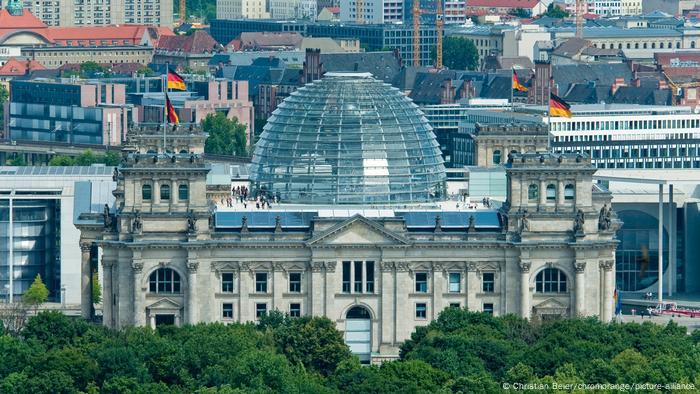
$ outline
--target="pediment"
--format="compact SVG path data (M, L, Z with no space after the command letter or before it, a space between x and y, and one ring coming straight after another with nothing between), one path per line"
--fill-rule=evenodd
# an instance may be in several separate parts
M388 230L378 223L359 215L356 215L348 219L335 225L315 236L307 242L310 245L384 245L406 245L410 243L405 237L392 231Z
M534 306L535 309L540 310L559 310L568 308L568 305L562 303L556 299L554 298L549 298L538 304Z
M171 299L167 298L162 298L151 304L146 309L152 310L156 309L165 310L181 309L182 307L180 304Z

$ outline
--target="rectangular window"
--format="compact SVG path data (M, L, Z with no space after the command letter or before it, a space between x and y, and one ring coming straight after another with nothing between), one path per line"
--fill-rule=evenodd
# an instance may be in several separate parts
M415 317L419 319L425 319L427 316L427 308L426 303L416 303L415 312Z
M428 293L427 273L422 272L424 273L416 273L415 276L415 291L421 293Z
M289 292L296 293L300 293L301 291L301 280L302 274L299 272L292 272L290 273L289 274Z
M265 303L256 303L256 318L259 318L267 314L267 304Z
M342 292L345 293L350 293L351 289L350 283L351 279L351 272L350 274L351 268L350 266L351 262L349 261L343 261L342 264L343 269L342 276Z
M365 282L366 292L369 293L373 293L374 291L374 262L372 261L368 261L364 264L366 264L366 278Z
M362 293L362 287L363 267L363 262L361 261L354 261L354 292L357 293Z
M232 319L233 317L233 304L231 303L224 303L222 307L222 318L227 319Z
M493 315L494 309L493 304L491 303L484 303L483 306L483 312L486 313Z
M268 274L266 273L259 273L259 272L255 274L256 284L255 283L256 292L261 293L266 293L267 291L268 283Z
M449 273L449 292L454 293L458 293L462 290L460 288L461 286L461 274L459 273Z
M490 293L495 291L495 274L493 273L483 273L482 276L482 291L485 293Z
M289 314L290 317L300 317L301 315L301 304L299 303L290 303Z
M450 308L454 308L459 309L461 307L460 303L450 303L449 306Z
M226 273L222 273L221 276L221 291L225 293L230 293L234 291L234 274L230 272Z

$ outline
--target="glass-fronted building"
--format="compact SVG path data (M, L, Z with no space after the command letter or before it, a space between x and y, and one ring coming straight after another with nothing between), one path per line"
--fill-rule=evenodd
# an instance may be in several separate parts
M445 197L445 167L436 138L426 118L417 106L397 89L375 79L368 73L327 73L324 78L299 89L281 103L269 119L258 142L252 159L251 178L258 192L279 198L282 202L355 204L394 203L414 203L440 200Z

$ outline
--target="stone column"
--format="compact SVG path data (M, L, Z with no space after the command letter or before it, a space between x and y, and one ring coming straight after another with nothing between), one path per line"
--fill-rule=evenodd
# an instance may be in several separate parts
M584 316L586 314L585 305L585 275L586 261L576 261L573 263L575 272L575 311L576 315L580 316Z
M320 261L313 261L311 264L311 287L308 292L311 294L311 315L316 316L322 316L324 311L324 297L325 293L324 291L323 274L324 262Z
M187 310L185 314L187 324L196 324L198 321L197 282L197 270L199 264L195 259L189 258L186 264L188 278L186 299L187 298L186 304Z
M336 269L337 261L326 261L324 266L325 268L324 284L325 282L325 302L324 315L330 319L335 321L338 316L330 316L331 311L335 311L335 294L341 288L337 285L336 276ZM376 294L378 284L375 274L375 292ZM308 292L308 289L302 289L303 292ZM308 312L304 311L302 312L305 314Z
M113 311L113 301L112 278L113 274L112 272L114 261L103 256L102 260L103 270L103 290L102 294L103 316L103 324L110 328L114 328Z
M614 264L613 260L600 261L600 268L603 272L603 282L601 285L602 309L602 314L600 317L603 322L607 322L612 320L613 295L614 283L613 272Z
M546 203L547 202L546 197L546 184L544 179L540 179L539 184L539 205L540 205L538 210L543 210Z
M521 275L520 276L520 305L521 317L528 319L530 318L530 298L529 281L529 277L531 262L527 261L520 261L519 266Z
M393 273L394 265L393 261L380 261L380 276L381 286L378 293L381 301L380 344L388 344L395 345L394 329L396 322L396 290L394 284L394 277Z
M557 182L556 199L557 210L563 205L565 201L564 190L565 186L563 181L562 180L558 180Z
M90 254L92 246L91 242L80 242L81 254L81 317L85 319L90 319L91 315L92 305L91 280L91 273Z
M430 319L433 320L437 318L439 313L444 309L444 300L443 293L445 293L445 282L447 281L445 267L439 263L433 263L433 272L431 273L432 279L431 304Z
M141 278L143 267L143 263L135 257L132 263L133 281L133 315L134 317L133 322L134 326L145 326L145 315L144 294L142 293Z
M408 320L412 322L415 311L409 301L409 294L414 293L414 286L413 279L409 273L409 264L405 262L399 262L394 262L395 268L395 283L394 281L396 303L394 321L394 342L398 343L400 338L402 339L407 337L411 330L410 328L405 327L413 324L405 324L404 320Z
M529 202L528 189L529 191L529 182L524 176L520 176L519 178L520 190L520 206L526 206Z
M250 312L250 308L252 308L252 304L250 298L249 299L251 286L254 279L253 273L250 270L249 264L244 262L245 263L239 263L239 269L236 274L237 274L238 286L236 290L238 291L238 322L254 321L254 316Z
M288 291L288 274L284 269L283 264L279 262L272 263L271 283L272 305L270 306L270 310L276 309L284 313L288 311L288 306L283 304L283 300L282 295Z
M480 281L476 272L477 268L476 263L471 262L466 265L467 270L466 275L467 282L466 285L466 307L471 311L480 311L481 309L478 303L477 294L480 293Z

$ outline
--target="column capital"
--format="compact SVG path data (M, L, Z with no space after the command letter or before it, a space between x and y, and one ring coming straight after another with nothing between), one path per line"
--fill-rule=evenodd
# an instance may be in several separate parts
M92 242L88 242L87 241L83 242L80 242L80 244L81 252L85 253L86 252L90 252L92 247Z
M314 272L322 272L322 271L324 267L324 262L322 261L312 261L310 264L311 271Z
M279 272L282 271L286 273L287 270L285 268L283 263L279 262L273 262L272 264L272 268L273 272L275 271Z
M605 261L600 261L599 265L601 269L602 269L605 271L610 271L613 269L615 262L614 260L603 260Z
M336 261L328 261L326 262L325 263L325 268L327 272L335 272L337 263Z
M532 264L531 261L522 261L522 259L519 263L518 262L519 266L521 273L528 273L530 272L531 264Z
M395 262L394 265L397 272L404 272L409 271L409 264L406 262Z
M466 270L469 272L476 272L477 270L477 264L474 262L470 262L466 263Z
M584 261L574 261L573 264L574 269L577 274L581 274L584 273L586 266L586 262Z
M112 258L108 258L103 255L102 257L102 261L101 261L103 268L107 269L112 268L116 261Z
M197 271L199 264L199 262L191 260L186 262L186 267L189 274L195 274Z
M394 262L392 261L381 261L380 264L380 270L383 272L389 272L393 271L394 267Z
M142 262L138 261L133 261L132 264L132 268L134 273L137 274L142 272L144 264Z

